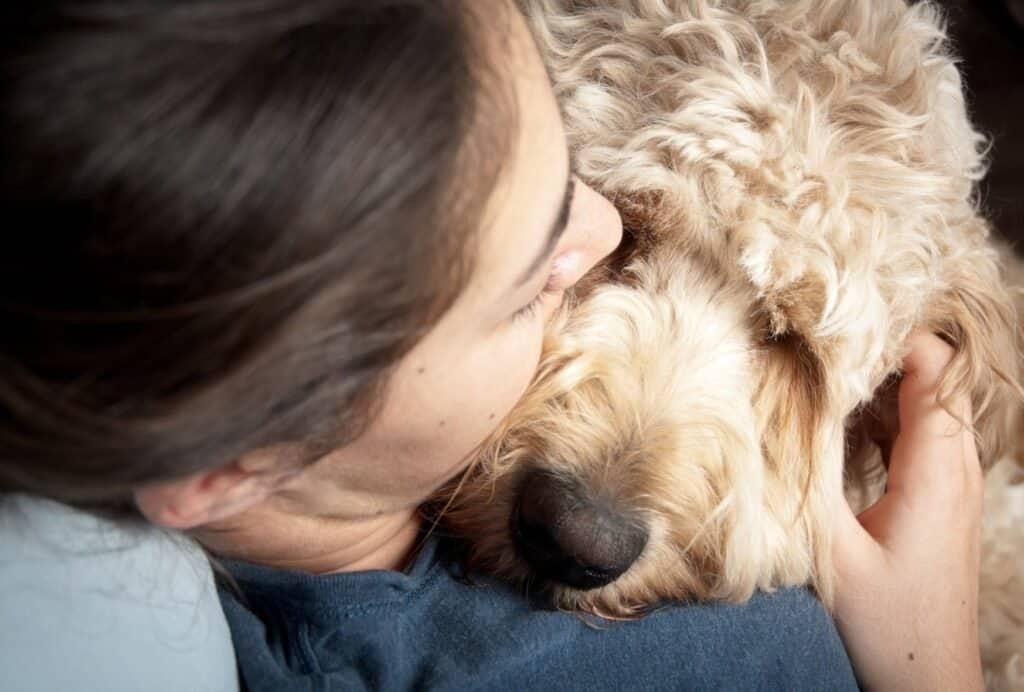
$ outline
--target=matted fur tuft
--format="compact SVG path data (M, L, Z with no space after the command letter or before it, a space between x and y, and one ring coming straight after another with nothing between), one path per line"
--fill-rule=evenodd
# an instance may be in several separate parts
M942 396L971 395L981 458L990 466L1014 445L1020 398L1017 313L1001 275L1005 254L994 246L976 200L976 184L985 172L986 141L969 123L960 79L937 7L885 0L522 0L542 52L550 67L581 177L616 203L636 244L632 257L614 279L583 294L551 327L540 372L530 391L491 441L448 505L446 525L470 539L475 566L546 589L557 606L628 618L665 599L747 599L755 589L810 583L828 605L833 596L831 517L846 488L875 479L860 475L879 460L896 431L893 391L908 334L921 327L942 334L957 351L943 381ZM518 551L512 525L522 478L536 470L570 480L601 507L617 507L647 528L647 545L625 573L607 585L585 591L536 579ZM1006 540L1024 546L1024 529L1014 523Z

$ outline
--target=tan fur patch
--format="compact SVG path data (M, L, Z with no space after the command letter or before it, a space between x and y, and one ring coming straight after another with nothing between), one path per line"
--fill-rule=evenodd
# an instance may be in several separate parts
M989 466L1020 441L1020 338L1014 301L1001 272L1010 255L994 246L977 205L976 184L985 172L985 139L971 127L938 10L926 1L909 7L899 0L523 0L543 54L551 67L581 176L619 206L633 241L552 325L541 369L533 386L452 498L446 524L470 540L475 566L546 589L558 605L615 617L634 616L661 599L712 598L743 601L755 590L809 582L828 604L832 595L831 516L844 491L866 503L883 483L885 448L896 432L892 397L908 333L922 326L946 336L958 352L943 382L945 395L971 394L980 451ZM572 480L606 503L645 518L649 536L642 554L620 578L590 591L534 581L508 528L522 474L537 468ZM985 657L989 678L1002 685L1013 671L1001 623L1020 621L1024 591L1003 621L982 607L983 642L997 642ZM992 555L1000 573L1012 572L985 592L1003 600L1024 581L1024 566ZM1016 522L997 539L1024 548L1024 529Z

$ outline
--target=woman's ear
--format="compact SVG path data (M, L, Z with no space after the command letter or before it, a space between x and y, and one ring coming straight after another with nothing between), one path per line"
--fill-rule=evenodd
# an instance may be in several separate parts
M239 514L263 502L297 472L294 455L279 447L270 447L252 452L222 466L198 472L182 478L148 484L134 491L135 502L141 512L149 521L164 527L183 530L190 529Z

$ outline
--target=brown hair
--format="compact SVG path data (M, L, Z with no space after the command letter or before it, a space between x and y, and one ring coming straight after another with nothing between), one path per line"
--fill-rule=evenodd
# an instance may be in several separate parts
M390 367L422 336L465 286L473 261L475 230L510 147L509 107L490 70L469 4L445 0L194 0L182 3L124 0L117 2L36 3L3 11L0 207L7 233L0 259L0 490L33 492L86 507L124 504L139 484L181 476L226 462L249 450L282 442L307 442L310 459L360 433Z

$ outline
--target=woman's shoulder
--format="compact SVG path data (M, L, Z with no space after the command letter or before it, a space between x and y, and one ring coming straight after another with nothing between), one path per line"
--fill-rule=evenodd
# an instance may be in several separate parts
M223 592L243 674L252 689L303 689L315 681L348 689L584 689L593 690L717 688L721 689L856 690L850 665L833 624L819 602L804 588L757 595L746 604L667 605L639 619L619 622L591 619L546 608L542 596L526 597L521 589L480 576L463 572L449 545L432 540L408 573L370 572L317 576L246 566L234 569L245 599Z
M132 526L87 514L58 503L24 495L0 496L0 622L0 665L11 688L25 691L63 689L98 690L237 690L237 675L229 631L216 597L211 568L200 548L186 538L144 526Z

